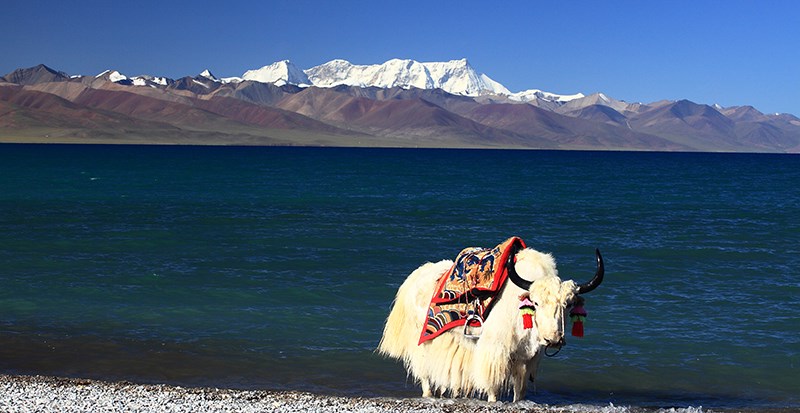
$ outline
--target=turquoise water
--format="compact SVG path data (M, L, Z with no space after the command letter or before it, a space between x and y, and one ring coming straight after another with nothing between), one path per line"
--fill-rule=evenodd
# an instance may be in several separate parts
M0 145L0 373L41 374L245 388L290 389L375 396L419 396L399 363L373 355L394 293L404 277L423 262L454 257L465 246L492 246L515 234L523 237L529 246L555 254L562 277L584 281L593 275L593 250L599 246L606 260L607 281L587 298L586 338L572 339L557 357L542 362L540 380L527 398L542 403L731 408L800 407L800 157L780 155L381 149Z

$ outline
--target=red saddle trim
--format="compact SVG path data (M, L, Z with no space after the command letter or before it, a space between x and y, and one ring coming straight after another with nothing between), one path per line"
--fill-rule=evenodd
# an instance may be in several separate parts
M483 320L487 318L498 293L508 278L508 272L506 266L510 254L526 247L524 241L518 237L512 237L493 248L472 247L463 249L456 258L452 267L442 275L432 296L425 319L425 323L420 336L419 344L436 337L448 330L465 324L470 311L477 313Z

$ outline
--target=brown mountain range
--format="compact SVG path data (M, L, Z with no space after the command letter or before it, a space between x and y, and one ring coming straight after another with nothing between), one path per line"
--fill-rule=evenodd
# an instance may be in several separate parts
M96 77L74 77L42 65L17 70L0 78L0 142L42 142L294 145L437 147L489 147L563 149L690 151L800 152L800 119L791 115L766 115L749 106L719 108L687 101L629 104L597 94L557 105L552 102L514 102L503 96L466 97L437 90L340 86L331 88L285 86L249 81L224 83L200 76L160 82L148 78L136 84L131 81L116 82L107 74Z

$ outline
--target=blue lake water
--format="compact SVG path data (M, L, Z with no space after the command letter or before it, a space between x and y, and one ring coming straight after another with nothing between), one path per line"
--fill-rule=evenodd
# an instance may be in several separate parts
M606 261L606 282L587 297L586 338L572 339L557 357L543 360L538 383L527 399L552 404L628 405L645 407L800 408L800 157L788 155L460 150L132 146L0 145L0 373L53 375L242 388L291 389L373 396L419 396L400 364L373 354L396 288L421 263L454 257L465 246L493 246L513 235L521 236L529 246L555 254L562 277L585 281L594 273L593 250L600 247Z

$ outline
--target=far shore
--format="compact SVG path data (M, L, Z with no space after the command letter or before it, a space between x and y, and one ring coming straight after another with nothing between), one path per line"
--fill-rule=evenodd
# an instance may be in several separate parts
M293 136L276 139L264 137L220 135L216 136L169 138L155 138L133 134L125 136L99 137L86 138L67 135L57 135L57 137L33 135L0 135L0 144L67 145L173 146L242 147L298 147L321 148L364 148L387 149L479 149L508 150L598 152L685 153L739 153L797 155L798 151L777 152L773 151L734 151L718 150L666 151L619 147L537 147L497 144L467 144L443 140L375 139L366 140L352 137L333 137L326 135L311 135L300 138Z
M271 130L263 135L208 133L204 134L187 132L179 135L153 135L137 132L125 133L111 132L85 135L79 131L63 131L55 130L46 132L21 130L10 134L0 130L0 143L33 144L141 145L156 146L276 146L331 147L384 148L436 148L459 149L540 149L533 147L492 143L463 143L456 137L445 137L433 139L409 137L403 138L365 137L358 135L350 136L310 133L305 134L295 131ZM580 150L584 148L561 148L565 150ZM560 149L558 148L540 148L542 149Z

